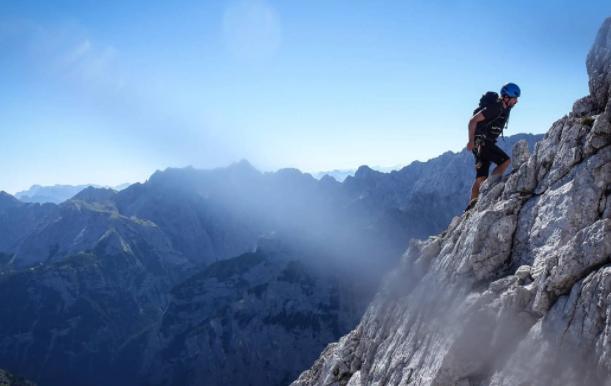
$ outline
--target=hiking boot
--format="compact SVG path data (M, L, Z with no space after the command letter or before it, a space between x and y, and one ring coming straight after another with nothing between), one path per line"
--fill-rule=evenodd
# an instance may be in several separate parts
M468 205L464 211L465 212L466 212L473 208L476 204L478 200L479 199L475 198L471 200Z

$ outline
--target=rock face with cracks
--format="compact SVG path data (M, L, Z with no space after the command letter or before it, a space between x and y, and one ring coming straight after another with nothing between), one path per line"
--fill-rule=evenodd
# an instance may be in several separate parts
M320 385L460 385L611 385L611 182L611 21L610 17L604 23L587 58L590 95L576 102L573 111L556 122L530 155L523 144L514 145L512 173L499 181L488 180L483 184L479 203L469 212L454 219L446 231L425 241L412 241L398 268L390 274L356 329L325 349L317 361L294 382L293 386Z

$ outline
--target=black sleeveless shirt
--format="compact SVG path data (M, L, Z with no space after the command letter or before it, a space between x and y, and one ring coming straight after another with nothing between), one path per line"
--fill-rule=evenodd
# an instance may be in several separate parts
M504 108L502 102L500 99L496 102L478 111L483 113L485 119L477 124L476 131L476 135L485 135L486 139L495 143L498 137L502 132L508 120L511 108Z

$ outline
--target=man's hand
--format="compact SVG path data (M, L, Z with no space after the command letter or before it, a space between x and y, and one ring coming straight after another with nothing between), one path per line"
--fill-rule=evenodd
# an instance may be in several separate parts
M468 151L472 151L474 147L474 143L473 142L469 142L467 145L467 149Z

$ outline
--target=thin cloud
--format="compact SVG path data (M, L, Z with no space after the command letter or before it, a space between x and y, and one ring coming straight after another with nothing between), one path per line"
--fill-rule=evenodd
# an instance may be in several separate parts
M231 53L237 58L249 62L260 62L272 57L279 48L281 43L282 37L280 19L275 11L268 3L258 0L246 0L235 3L226 9L223 18L223 34L226 46Z
M89 39L86 39L76 46L72 51L67 53L64 57L62 61L65 65L70 66L77 64L86 58L86 57L91 50L92 49L92 45Z
M96 43L87 35L82 27L75 23L62 23L51 25L43 25L32 20L22 19L0 20L0 43L9 48L12 56L23 61L30 69L54 79L58 77L67 78L72 81L90 84L102 84L116 88L124 85L124 77L120 72L117 65L118 49L112 45Z

